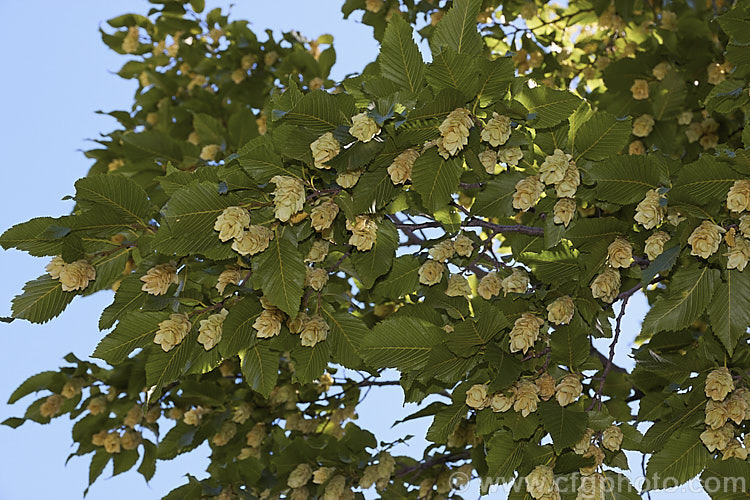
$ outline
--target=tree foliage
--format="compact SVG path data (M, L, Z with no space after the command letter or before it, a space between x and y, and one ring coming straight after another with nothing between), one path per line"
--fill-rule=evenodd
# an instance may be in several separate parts
M382 46L377 60L339 83L328 78L336 57L330 34L310 40L297 33L257 36L246 21L231 20L218 9L203 14L203 1L154 1L150 13L115 17L101 34L105 44L128 58L118 75L140 81L132 110L111 112L121 125L85 155L94 161L89 174L75 183L75 210L68 216L37 218L10 228L0 238L0 245L51 258L44 275L29 282L13 303L13 317L41 324L57 317L74 298L110 288L117 292L99 320L103 335L90 363L68 354L66 367L32 376L10 396L10 403L42 391L23 416L5 421L10 427L70 415L77 456L91 456L90 485L112 460L115 475L135 467L149 481L159 460L169 460L208 441L212 451L207 480L189 478L165 498L354 498L373 486L383 498L457 498L461 478L481 477L483 492L493 484L517 482L512 498L632 498L641 495L620 472L629 468L623 449L648 456L645 490L660 489L700 476L711 498L745 498L748 489L708 488L727 478L750 478L748 459L750 406L750 298L750 149L747 46L750 6L745 2L622 2L574 0L565 8L544 1L454 0L345 0L344 16L360 11ZM365 388L394 383L380 376L391 367L408 402L424 403L410 418L431 420L422 457L391 456L392 447L354 422ZM642 290L651 304L632 354L636 367L628 371L613 363L628 299ZM591 342L608 337L611 351L600 353ZM427 38L432 54L422 54L414 37Z

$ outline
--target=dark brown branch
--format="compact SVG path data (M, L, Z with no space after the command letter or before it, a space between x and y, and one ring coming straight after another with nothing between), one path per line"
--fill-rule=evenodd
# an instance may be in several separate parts
M428 469L436 465L442 465L447 463L465 460L469 459L471 455L469 450L460 452L433 458L416 464L415 465L403 467L394 473L395 478L401 477L420 470Z
M587 411L591 411L598 402L598 410L601 410L602 402L602 395L607 376L613 365L613 360L615 353L615 348L621 332L622 321L630 295L626 295L623 299L620 310L617 316L614 337L610 345L609 357L602 373L600 384L595 396L587 410Z

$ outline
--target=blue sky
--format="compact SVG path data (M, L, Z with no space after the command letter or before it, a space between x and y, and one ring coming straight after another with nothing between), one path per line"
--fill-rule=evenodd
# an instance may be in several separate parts
M78 0L74 2L55 2L48 0L0 1L0 16L7 21L0 35L4 47L4 78L0 80L0 92L4 97L0 139L4 172L0 188L0 231L33 217L66 214L73 205L60 199L73 192L73 182L86 173L90 163L80 152L93 145L86 140L117 126L112 118L94 112L129 108L135 83L121 79L114 74L126 60L100 43L98 28L106 19L127 12L145 12L149 3L139 0ZM109 303L111 295L105 292L72 303L62 316L43 326L17 321L10 325L0 324L0 420L21 414L32 397L12 407L4 404L16 385L35 373L59 366L65 353L73 352L82 358L92 351L101 335L96 327L99 311ZM64 419L45 426L29 423L16 430L0 426L0 500L22 500L48 498L80 499L87 482L88 459L72 459L65 467L65 460L71 451L70 422ZM334 79L359 70L376 56L378 47L367 26L341 19L339 0L315 2L297 0L247 1L234 5L233 16L251 20L257 33L268 27L276 31L297 29L310 38L325 33L333 33L339 60L333 71ZM208 452L206 446L187 457L159 463L155 477L148 486L135 471L111 478L109 470L91 490L88 499L160 498L180 482L179 476L190 472L202 477ZM375 430L381 440L392 441L406 434L415 434L413 453L421 453L427 420L423 419L391 429L382 422L385 407L389 422L410 413L414 408L403 409L400 388L374 389L360 410L360 425ZM4 281L0 291L0 316L10 315L10 301L26 282L42 274L46 261L17 251L0 253L0 267ZM632 298L617 359L620 365L631 367L627 347L637 333L646 307L642 295ZM208 7L227 6L230 2L208 1ZM609 343L603 342L599 349L606 353ZM476 490L465 498L477 498ZM690 498L707 498L704 493Z

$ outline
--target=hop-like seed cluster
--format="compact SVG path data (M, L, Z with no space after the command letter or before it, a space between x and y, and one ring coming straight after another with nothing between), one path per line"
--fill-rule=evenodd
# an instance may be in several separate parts
M354 187L357 183L363 172L363 169L357 169L339 173L337 176L336 181L342 188L348 189Z
M367 112L362 112L352 117L352 125L349 129L349 133L358 140L365 143L371 141L376 135L380 133L380 128L374 120L368 116Z
M511 293L524 293L526 292L530 282L527 272L521 268L517 267L512 270L510 275L502 279L501 284L504 295Z
M485 384L475 384L467 390L465 402L470 407L479 410L487 407L490 402L487 390L488 386Z
M178 284L179 280L177 274L177 268L175 262L168 262L170 263L160 264L154 267L150 268L144 276L139 279L144 282L141 289L146 292L152 295L162 295L166 294L171 284Z
M591 285L592 294L594 298L601 298L604 302L612 303L619 293L621 282L620 273L615 269L609 267L594 279Z
M523 313L519 318L515 320L514 325L510 333L510 352L517 352L521 351L525 354L533 345L538 339L541 327L545 321L531 313Z
M126 53L134 53L138 50L139 44L139 28L136 26L131 26L123 39L121 46L122 51Z
M478 294L486 300L490 300L494 296L498 295L502 287L502 281L497 272L493 271L486 275L481 279L477 289Z
M181 343L183 339L187 336L191 329L192 325L187 316L183 314L171 314L170 319L162 321L158 325L158 329L154 338L154 343L159 344L166 353Z
M722 239L722 234L726 232L725 229L709 221L703 221L691 234L688 238L688 242L691 246L691 255L695 255L707 259L718 250L720 244Z
M223 323L228 314L227 309L222 309L219 313L211 315L206 319L199 321L199 334L197 339L199 343L201 343L206 351L212 349L215 345L219 343L222 337L223 327Z
M430 286L437 284L441 281L444 269L444 265L440 262L433 260L426 260L421 266L418 271L419 281L422 284Z
M734 245L724 255L728 257L727 265L727 269L736 269L743 272L750 260L750 241L740 236L734 238Z
M536 205L539 198L544 191L544 183L540 181L539 176L529 176L518 181L515 186L515 191L513 195L512 204L515 209L525 211Z
M633 135L640 137L646 137L652 132L655 122L652 116L647 114L645 114L640 116L633 121Z
M551 500L560 498L558 487L555 481L553 469L545 465L541 465L534 468L525 478L526 488L528 492L534 499L541 500Z
M275 184L276 188L273 192L275 217L283 222L287 222L296 213L302 210L305 202L305 190L304 183L299 179L294 177L277 175L271 178L270 182Z
M643 100L648 99L649 95L649 90L648 81L641 79L636 79L633 84L630 88L632 95L635 100Z
M311 220L311 224L316 231L322 232L330 228L339 212L339 206L334 202L329 200L321 203L313 208L310 214Z
M45 268L51 277L60 281L62 291L72 291L83 290L88 287L89 282L96 279L96 270L87 260L83 259L78 260L71 263L66 263L61 256L55 256Z
M577 375L566 375L557 386L555 396L558 402L562 406L566 406L574 402L582 393L583 388L580 379Z
M411 179L412 171L414 163L419 156L419 150L412 148L404 151L397 156L387 170L392 182L394 185L403 184Z
M431 247L428 253L431 258L439 262L445 262L452 258L455 253L455 249L453 240L449 239L445 239Z
M331 132L327 132L311 143L310 148L312 152L315 167L321 169L328 169L331 167L325 164L339 154L340 149L340 145Z
M607 429L605 429L602 435L602 445L611 451L618 451L621 447L624 437L622 431L618 426L614 425L610 425Z
M227 266L224 271L220 274L217 280L216 288L223 296L226 286L230 284L237 285L241 282L242 278L242 268L233 264L232 266Z
M509 118L499 114L494 111L492 117L487 123L481 133L481 140L488 143L493 147L497 147L506 143L510 136L511 132L511 123Z
M555 149L553 155L547 156L541 166L539 172L540 176L540 180L546 184L555 184L562 181L570 165L572 159L572 155L564 153L565 152L559 149Z
M667 233L663 231L657 231L647 238L645 242L645 252L649 260L653 260L663 252L665 243L671 239L671 236Z
M614 268L626 268L630 267L632 259L632 247L628 240L622 237L617 237L608 247L608 260L610 265Z
M523 151L518 147L512 147L508 148L503 148L498 151L498 161L507 165L508 166L517 166L523 157Z
M521 380L515 383L515 399L513 408L516 413L521 413L523 417L527 417L530 414L537 411L539 399L539 390L536 384L528 380Z
M282 323L284 318L282 312L277 308L270 304L267 300L261 299L261 305L264 307L260 314L253 323L253 328L257 330L256 338L270 338L279 334L281 329Z
M242 207L232 206L225 209L217 218L214 225L214 230L219 231L219 239L223 242L237 238L241 239L244 229L250 225L250 214L248 210Z
M232 249L242 255L254 255L267 249L270 241L274 239L274 232L265 226L257 225L250 225L247 230L243 232L239 238L235 238L232 244Z
M469 132L473 125L470 111L465 108L457 108L449 114L439 127L440 134L442 139L441 144L442 150L448 154L443 154L444 158L451 156L455 156L468 142Z
M646 229L652 229L661 224L666 213L666 208L661 203L662 197L656 189L651 189L646 194L643 200L637 205L634 219Z
M740 213L746 210L750 210L750 180L737 180L730 189L727 195L726 205L730 211Z
M349 244L353 245L360 251L366 251L371 250L375 243L377 236L377 232L378 226L372 218L366 215L358 215L353 223L347 219L346 224L346 229L352 232L349 240Z
M471 287L467 279L463 276L459 274L453 274L449 279L447 288L445 294L449 296L466 296L471 295L472 292Z
M556 299L547 306L548 315L548 319L551 323L559 325L570 323L575 313L575 306L571 296L566 295Z
M557 201L553 208L553 222L556 224L563 224L566 228L572 220L575 214L577 206L575 199L562 197Z

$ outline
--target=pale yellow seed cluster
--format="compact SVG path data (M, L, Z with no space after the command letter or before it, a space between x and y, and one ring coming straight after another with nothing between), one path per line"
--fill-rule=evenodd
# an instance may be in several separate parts
M633 128L632 132L634 136L641 137L646 137L652 132L655 122L652 116L647 114L643 114L637 118L633 122Z
M513 353L521 351L524 355L539 338L540 328L544 324L544 320L531 313L522 313L522 316L515 320L514 325L509 334L510 350Z
M455 274L450 276L445 294L449 296L469 296L472 292L471 287L467 279L463 276L459 274Z
M727 239L727 242L730 247L728 252L723 255L728 256L727 269L736 269L743 272L750 260L750 241L740 236L735 236L732 246Z
M611 451L615 452L620 450L624 437L622 431L619 426L614 425L610 425L602 434L602 443L603 447Z
M288 176L277 176L271 178L270 182L275 184L277 188L273 191L274 199L273 198L275 217L283 222L287 222L295 213L300 212L303 208L305 200L305 189L303 181L297 178Z
M630 267L632 260L632 255L633 251L632 246L626 238L622 237L617 237L608 247L608 263L614 268L626 268Z
M376 135L380 133L380 128L374 120L368 116L367 112L362 112L352 117L352 125L349 129L349 133L358 140L365 143L371 141Z
M459 234L453 242L453 247L457 255L464 257L469 257L472 255L474 247L473 246L473 241L467 236L463 234Z
M446 159L457 154L464 146L468 144L468 139L473 123L470 111L465 108L457 108L449 114L439 127L441 137L439 140L439 153Z
M572 161L572 156L559 149L555 149L552 155L547 156L540 167L539 174L539 179L544 183L549 185L554 184L558 198L574 198L578 187L580 184L580 174L574 161Z
M582 393L583 388L578 375L566 375L556 387L556 392L555 396L560 406L566 406L576 401L577 399Z
M354 222L346 220L346 229L353 232L349 239L349 244L355 246L360 251L367 251L371 250L375 243L377 238L377 233L378 227L372 217L365 215L358 215Z
M483 166L486 172L491 175L498 173L500 169L497 168L498 164L498 155L496 151L491 149L488 149L479 153L477 156L480 162Z
M143 283L141 290L153 295L163 295L167 293L170 285L179 283L176 264L175 262L168 262L170 263L160 264L149 269L145 275L139 278Z
M481 133L481 140L488 143L493 147L497 147L506 143L511 134L511 124L510 119L506 116L493 112L492 118L487 123Z
M312 152L315 167L321 169L329 169L330 165L325 164L339 154L340 150L340 145L331 132L327 132L311 143L310 148Z
M608 303L612 303L619 293L621 282L620 274L618 270L609 267L596 277L591 284L592 294L594 298L599 298Z
M652 70L652 75L658 80L663 80L666 76L671 68L671 66L668 62L664 61L656 65Z
M242 207L232 206L226 208L217 218L214 224L214 230L219 231L219 238L223 243L231 239L242 238L243 232L250 224L250 214L248 210Z
M387 171L394 185L403 184L406 182L411 180L412 171L414 163L420 155L419 150L412 148L404 151L398 155L387 169Z
M746 210L750 210L750 180L736 180L735 182L728 192L727 196L726 205L729 210L733 212L740 213Z
M510 275L502 279L501 284L504 296L510 293L525 293L530 283L529 277L526 271L521 268L517 267L512 270Z
M388 485L395 470L395 460L388 452L381 452L378 456L378 463L368 465L364 470L359 482L359 487L363 489L367 489L375 485L378 490L383 490Z
M697 227L696 227L689 237L688 242L691 246L691 255L695 255L707 259L718 250L720 244L722 239L722 234L726 232L725 229L709 221L704 221Z
M169 319L163 321L158 324L158 329L154 338L154 343L159 344L166 353L181 343L183 339L187 336L191 329L192 325L188 317L184 314L171 314Z
M122 51L129 54L134 53L138 50L139 46L139 28L136 26L131 26L123 39L121 46Z
M64 402L64 397L58 394L54 394L47 397L43 403L41 404L39 409L41 416L47 418L51 418L57 415L60 411Z
M747 459L749 439L746 433L744 446L735 436L737 428L732 424L740 425L746 420L750 419L750 391L744 388L735 388L735 383L730 371L725 366L711 371L707 377L704 391L708 400L705 409L705 423L708 428L699 436L702 442L710 452L721 451L723 461L732 458Z
M328 254L330 243L325 240L314 240L305 260L306 263L316 263L323 262Z
M523 151L518 147L510 147L508 148L501 148L498 152L497 158L499 162L506 164L506 166L517 166L523 157Z
M556 299L547 306L548 316L548 321L556 325L567 324L572 320L575 312L575 305L572 298L566 295Z
M489 406L490 402L487 391L488 387L487 384L475 384L467 390L465 400L468 407L480 410Z
M716 146L719 138L716 132L718 131L719 123L711 117L708 117L699 122L690 123L685 133L689 143L699 142L704 149L710 149Z
M526 177L518 181L515 186L515 191L513 195L512 204L515 209L519 210L526 211L535 206L544 190L545 185L540 180L539 175Z
M199 334L197 339L199 343L203 345L204 349L207 351L211 349L221 341L223 329L223 324L228 314L227 309L222 309L219 313L210 315L207 319L201 320L199 323Z
M661 224L667 211L665 206L662 206L661 201L663 198L657 189L651 189L646 194L643 200L637 205L634 219L646 229L652 229Z
M219 292L219 293L223 295L227 285L231 284L235 285L239 285L242 279L242 269L240 266L232 265L226 267L224 271L220 274L217 281L216 288Z
M328 273L325 269L312 267L307 267L306 270L305 281L305 285L310 287L316 291L321 291L327 282L329 277Z
M208 413L209 410L201 406L186 411L183 415L182 419L185 424L189 425L196 426L200 425L204 415Z
M642 141L636 140L629 144L628 151L628 155L641 155L645 154L645 147Z
M493 297L499 294L502 287L502 281L497 272L493 271L484 276L481 280L477 288L478 294L486 300L489 300Z
M649 260L653 260L663 252L665 243L671 239L671 236L667 233L663 231L656 231L645 240L645 252Z
M632 95L635 100L646 100L649 96L649 90L648 81L641 79L636 79L630 89Z
M237 426L232 422L224 422L221 427L219 431L212 437L211 441L213 445L219 447L224 446L230 442L235 435L237 430Z
M440 262L433 260L426 260L421 266L418 271L419 281L422 284L429 286L435 285L441 281L444 269L444 265Z
M439 262L445 262L453 257L455 253L455 249L453 240L449 239L445 239L431 247L428 252L430 257L435 260Z
M716 63L712 63L707 67L708 83L713 85L717 85L721 83L726 79L726 75L732 71L733 66L730 62L726 62L722 64Z
M72 291L83 290L88 287L89 282L96 279L96 270L87 260L83 259L78 260L71 263L66 263L61 256L55 256L45 268L52 278L60 281L62 291Z
M270 338L279 335L284 317L284 316L280 309L274 306L264 297L261 297L261 304L263 308L260 314L255 320L252 326L257 331L256 338Z
M348 189L354 187L357 183L363 172L363 169L356 169L358 170L353 170L342 172L337 175L336 181L342 188Z
M553 222L556 224L563 224L566 228L572 220L576 212L577 205L574 198L559 198L553 208Z
M604 500L605 498L607 484L604 476L599 473L594 473L587 475L583 475L581 479L581 483L578 488L577 493L576 500Z
M209 144L202 147L199 157L201 160L208 161L215 161L217 157L221 151L221 146L217 144Z
M235 238L232 244L232 249L244 256L249 255L254 255L267 249L270 241L274 239L274 232L265 226L257 225L250 225L247 230L243 232L240 238Z
M554 474L553 469L545 465L541 465L534 468L525 478L527 492L535 499L540 500L560 500L560 495L559 490L554 478Z
M327 231L332 225L339 212L339 207L335 202L328 200L319 204L312 209L310 214L312 227L319 232Z

